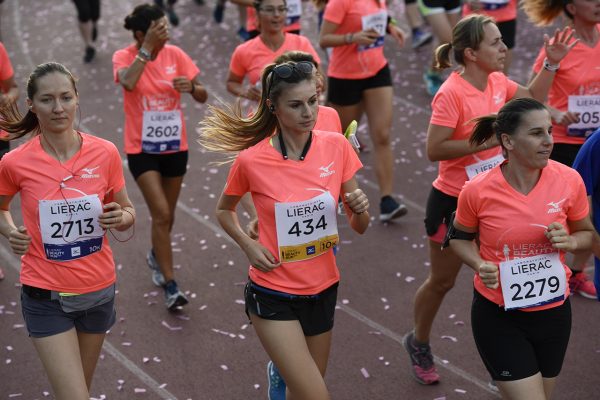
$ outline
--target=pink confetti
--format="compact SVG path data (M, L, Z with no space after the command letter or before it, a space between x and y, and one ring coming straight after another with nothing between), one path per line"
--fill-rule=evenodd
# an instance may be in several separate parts
M147 363L150 359L149 357L143 357L142 361L144 362L142 363Z
M367 370L363 366L360 371L364 378L369 378L370 376Z
M173 326L169 325L166 321L163 320L161 323L163 326L172 331L180 330L184 329L182 327L178 326Z
M220 368L225 371L229 370L228 369L228 366L226 365L221 365Z
M254 384L254 389L256 389L256 390L260 388L260 384Z
M132 343L130 342L122 342L121 344L122 346L126 346L127 347L132 345Z
M462 321L457 321L453 324L455 325L460 326L462 326L466 324Z

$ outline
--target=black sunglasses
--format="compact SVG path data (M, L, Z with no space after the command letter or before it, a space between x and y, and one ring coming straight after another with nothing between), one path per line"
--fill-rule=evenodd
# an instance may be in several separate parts
M270 93L274 83L275 77L282 79L288 79L293 75L294 69L304 74L312 74L314 68L314 64L308 61L301 61L299 62L289 62L275 66L271 73L275 75L270 79L269 91L268 89L267 98L270 98Z

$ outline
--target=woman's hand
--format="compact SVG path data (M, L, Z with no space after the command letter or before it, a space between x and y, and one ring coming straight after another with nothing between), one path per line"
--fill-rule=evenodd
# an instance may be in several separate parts
M568 111L564 112L557 110L551 111L552 121L558 125L567 126L579 122L579 113Z
M375 29L371 29L366 31L360 31L353 34L351 43L355 43L355 44L367 46L374 43L380 35Z
M499 270L497 265L488 261L483 261L478 268L478 273L480 278L485 286L491 289L496 289L499 285Z
M243 92L242 97L246 98L253 101L260 101L261 96L262 92L256 85L249 85L245 91Z
M549 225L547 230L545 234L548 239L552 244L553 248L569 252L575 251L577 248L577 240L567 232L563 225L557 222L554 222Z
M186 77L184 76L180 76L173 78L173 88L177 91L181 93L191 93L193 86L192 81Z
M368 211L369 205L369 201L365 193L359 188L358 188L353 191L344 194L344 198L346 203L354 214L361 214Z
M169 39L168 25L165 21L161 19L152 21L145 35L144 40L141 46L142 47L152 53L155 48L164 43Z
M248 258L249 261L252 266L263 272L269 272L276 268L282 264L270 253L271 252L258 242L253 240L242 248Z
M398 26L394 24L388 24L389 29L389 33L396 41L399 47L403 47L405 43L406 35L406 33Z
M20 226L20 227L12 230L9 234L8 239L11 247L14 253L18 255L24 255L27 251L29 247L31 241L31 237L27 234L27 230L24 226Z
M573 37L576 30L566 27L562 30L556 29L554 36L551 43L548 35L544 33L544 42L546 57L549 63L555 65L560 63L560 62L580 40L578 38L569 44L569 42Z
M116 229L120 227L123 222L123 210L120 204L116 202L111 202L103 206L105 212L100 215L98 219L99 225L104 229Z

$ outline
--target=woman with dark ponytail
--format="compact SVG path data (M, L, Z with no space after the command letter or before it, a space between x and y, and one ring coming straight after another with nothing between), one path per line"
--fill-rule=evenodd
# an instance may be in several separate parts
M600 60L600 2L584 0L522 0L522 6L529 18L537 25L549 25L563 15L568 29L572 32L575 45L567 57L560 64L553 64L547 55L545 49L541 48L533 67L535 76L545 70L549 70L556 75L548 94L547 105L552 115L555 143L551 158L568 166L572 166L578 152L586 140L600 125L600 71L598 60ZM584 271L591 255L578 252L572 265L573 273L570 284L573 292L590 299L596 299L597 293L593 284Z
M498 28L491 17L474 14L463 19L454 27L452 41L436 48L436 59L438 68L450 67L450 54L461 67L450 75L432 101L432 114L427 135L427 153L430 161L439 161L439 174L434 182L427 202L425 223L426 231L429 237L430 271L428 278L417 291L415 298L414 314L415 322L414 330L405 337L404 346L411 356L413 375L421 384L430 384L439 381L429 343L429 339L434 319L446 293L451 290L463 262L450 250L441 250L441 243L445 234L460 191L466 181L500 163L503 159L497 140L493 137L475 146L468 142L473 126L472 119L498 111L510 98L533 97L543 102L554 74L546 70L527 87L521 86L507 78L502 72L507 51ZM565 32L557 32L551 44L547 35L544 39L548 53L554 62L562 59L572 46L567 44L571 37Z
M30 76L27 85L28 112L23 117L14 103L10 108L0 108L0 128L9 133L9 140L31 135L29 140L4 156L0 161L0 234L7 238L12 250L20 259L21 304L24 320L30 337L46 371L57 400L88 400L93 375L106 333L115 322L114 306L116 271L106 232L111 229L122 231L132 226L135 219L135 211L127 195L119 152L113 144L103 139L73 129L79 99L74 78L63 65L55 63L47 63L38 66ZM16 194L20 196L23 225L15 225L9 205Z
M517 400L546 400L550 399L566 353L571 327L570 291L568 282L571 272L565 261L565 252L591 249L593 228L589 216L589 208L584 183L576 171L562 164L549 159L553 145L553 129L549 112L543 104L533 99L523 98L507 102L497 114L478 118L469 142L473 147L487 142L494 136L501 146L506 158L501 164L467 182L459 195L455 219L445 239L457 258L475 271L471 319L474 338L482 360L504 399Z
M188 147L184 118L181 106L181 93L188 93L195 102L204 103L207 99L207 92L199 80L200 70L182 49L166 43L169 39L168 22L161 8L155 5L143 4L138 6L125 19L125 29L132 31L135 43L115 52L113 56L114 81L123 86L125 119L125 151L127 155L129 168L145 199L152 217L151 236L151 248L146 256L147 263L152 271L152 283L164 289L166 308L173 310L188 303L186 296L179 288L175 280L170 234L174 223L175 208L187 167Z

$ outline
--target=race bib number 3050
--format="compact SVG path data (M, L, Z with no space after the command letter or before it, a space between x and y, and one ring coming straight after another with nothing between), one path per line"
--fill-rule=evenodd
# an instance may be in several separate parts
M548 253L504 262L500 262L500 274L503 296L506 310L518 308L528 308L564 300L566 291L566 277L564 268L557 253Z
M173 110L171 111L144 111L143 116L142 139L142 151L146 153L160 153L173 151L177 151L180 149L182 126L181 114L180 110Z
M98 223L98 217L102 212L102 205L97 195L89 195L66 200L39 200L39 212L41 236L45 253L48 260L69 261L90 255L101 250L104 232Z
M331 195L327 192L306 201L283 203L275 203L275 213L279 256L281 262L290 262L306 260L322 255L337 245L339 240L337 228L336 213L336 205Z

